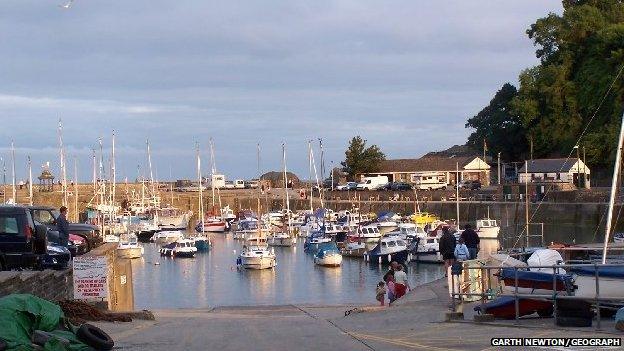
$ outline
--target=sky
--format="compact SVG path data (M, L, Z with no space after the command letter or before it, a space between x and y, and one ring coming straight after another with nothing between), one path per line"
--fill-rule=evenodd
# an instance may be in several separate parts
M410 158L464 143L470 131L464 127L466 120L482 109L505 82L516 84L519 71L537 64L534 46L524 31L538 18L562 11L560 1L544 0L487 1L339 0L238 1L188 0L76 0L68 10L60 7L64 0L2 0L0 8L0 148L10 180L11 169L10 140L14 140L17 177L25 178L28 154L32 157L33 173L38 174L46 161L58 175L59 153L58 123L61 118L69 178L73 177L75 160L80 181L91 179L92 149L99 149L98 139L102 137L105 159L109 158L112 131L116 132L117 179L134 179L138 173L147 174L146 139L150 140L154 175L159 179L195 178L196 172L195 145L199 142L204 174L209 172L209 138L214 140L217 171L232 179L258 177L256 144L260 143L261 172L281 169L281 143L286 145L288 170L308 179L308 141L312 140L317 164L320 156L318 139L322 137L327 168L340 164L349 140L356 134L379 146L388 158Z

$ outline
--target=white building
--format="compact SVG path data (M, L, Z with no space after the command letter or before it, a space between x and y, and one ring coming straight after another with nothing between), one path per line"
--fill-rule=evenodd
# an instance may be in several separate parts
M565 183L583 188L590 188L590 178L591 170L579 159L575 158L565 159L536 159L527 162L528 169L523 165L518 172L518 181L523 184L527 183Z

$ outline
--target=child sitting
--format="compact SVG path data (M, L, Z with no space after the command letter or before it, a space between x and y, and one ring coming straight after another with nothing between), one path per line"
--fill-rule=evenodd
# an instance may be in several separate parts
M376 300L379 301L381 306L384 306L386 290L384 282L379 282L376 288Z

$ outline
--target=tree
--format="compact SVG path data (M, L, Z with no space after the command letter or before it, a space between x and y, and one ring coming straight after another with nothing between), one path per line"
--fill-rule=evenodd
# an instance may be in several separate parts
M366 140L364 140L359 136L357 136L352 138L346 151L345 152L345 161L341 162L344 172L347 173L350 180L355 179L355 174L378 172L381 162L386 159L384 154L377 145L372 145L366 148Z
M511 103L517 95L517 89L509 83L505 83L498 91L487 107L483 108L478 114L469 119L466 124L466 128L473 128L475 129L468 138L467 146L477 150L482 148L485 140L490 151L497 155L500 151L503 160L512 161L517 160L526 154L527 148L527 142L526 131L518 114L514 113L511 108Z
M518 115L527 131L533 137L535 157L567 156L583 134L580 144L586 146L588 163L600 166L611 166L615 154L617 133L624 107L624 77L615 80L624 63L624 0L563 0L564 11L562 15L552 14L537 20L526 32L535 43L537 56L541 63L537 66L523 71L519 76L520 85L518 94L511 103L513 113Z

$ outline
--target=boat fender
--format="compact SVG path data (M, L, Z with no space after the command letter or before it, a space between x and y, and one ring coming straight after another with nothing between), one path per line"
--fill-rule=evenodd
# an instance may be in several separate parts
M391 258L391 254L388 254L388 258L387 256L388 262L390 262L393 260Z
M81 325L77 331L76 334L79 340L92 347L98 350L103 350L107 351L112 349L114 345L113 339L105 332L99 328L90 324L86 324Z
M378 258L378 263L381 264L382 262L382 258L380 255Z
M369 257L368 254L364 254L364 258L367 263L369 261Z

